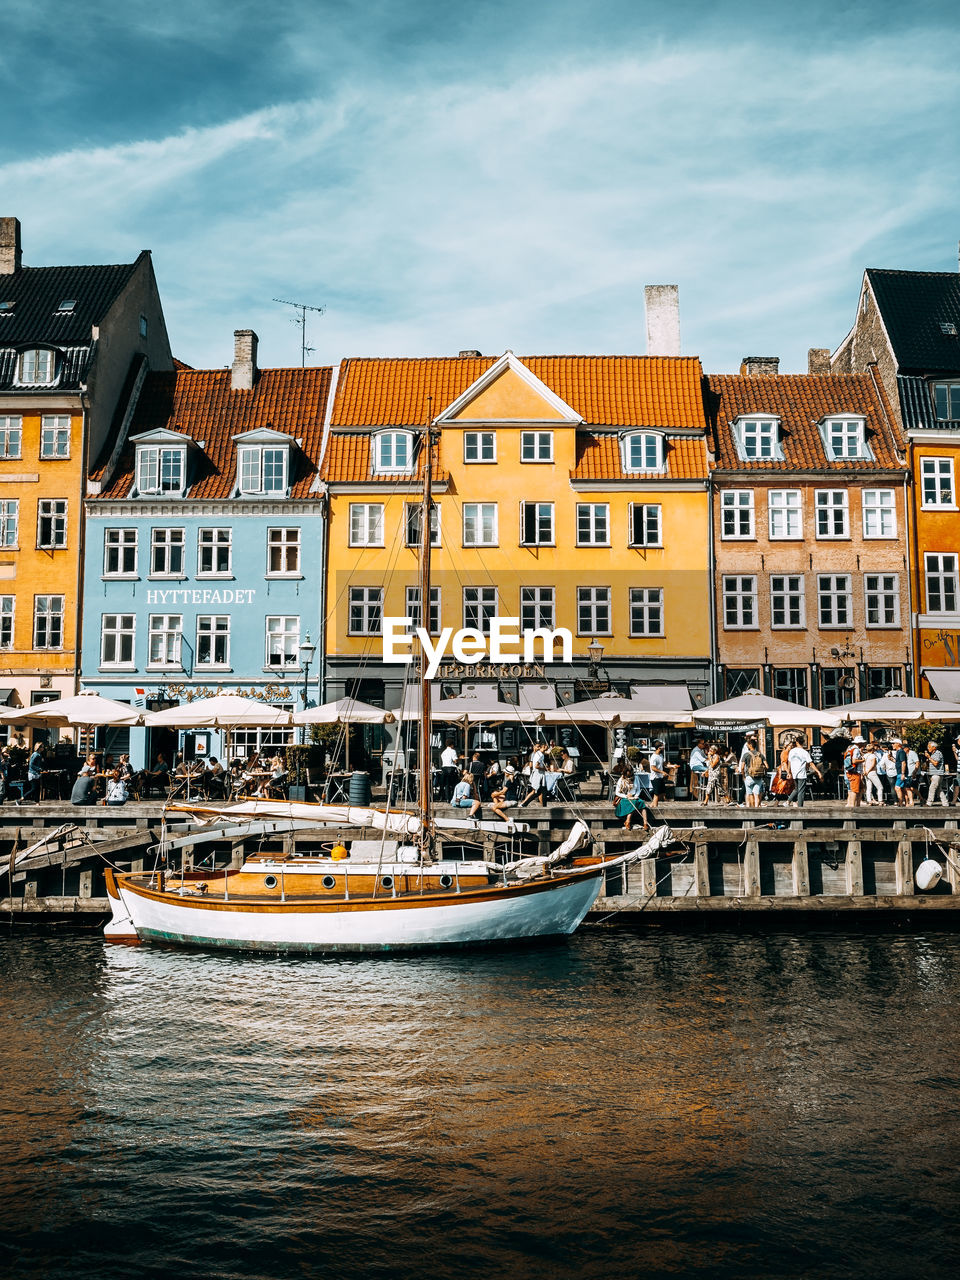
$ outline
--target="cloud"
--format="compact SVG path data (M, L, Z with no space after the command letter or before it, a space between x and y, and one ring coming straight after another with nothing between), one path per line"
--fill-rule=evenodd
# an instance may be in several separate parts
M958 112L957 36L935 41L924 31L811 49L736 40L725 45L653 40L646 52L558 57L522 73L498 65L413 83L367 76L204 128L182 129L158 139L68 151L0 166L0 188L15 195L27 247L44 246L43 261L112 260L152 245L175 349L191 363L218 365L230 360L230 330L250 324L258 330L265 363L294 363L299 339L276 295L328 306L308 329L324 363L348 354L438 354L475 346L485 351L643 351L642 284L679 281L684 346L716 370L734 367L747 348L781 353L786 368L802 368L807 345L835 345L850 325L860 274L866 264L950 268L954 262L914 260L942 240L949 247L958 192L957 141L941 127Z

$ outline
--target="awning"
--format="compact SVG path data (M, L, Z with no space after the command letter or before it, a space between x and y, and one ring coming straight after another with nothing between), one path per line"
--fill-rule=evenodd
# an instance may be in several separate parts
M921 672L927 679L937 698L945 701L960 702L960 669L926 668Z

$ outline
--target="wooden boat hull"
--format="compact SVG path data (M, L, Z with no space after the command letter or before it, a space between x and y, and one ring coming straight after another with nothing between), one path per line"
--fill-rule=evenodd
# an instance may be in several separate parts
M397 951L484 945L570 934L576 929L599 894L603 867L592 867L548 879L461 892L382 899L294 901L212 900L208 897L186 897L148 885L148 877L108 873L108 889L114 914L105 935L115 941L137 941L243 951L310 953Z

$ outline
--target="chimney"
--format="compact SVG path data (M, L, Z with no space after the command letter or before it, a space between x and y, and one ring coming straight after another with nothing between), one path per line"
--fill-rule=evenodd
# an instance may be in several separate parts
M481 358L481 351L474 349L463 349L459 351L459 358Z
M233 390L252 390L258 375L257 360L258 337L252 329L234 331L235 347L234 361L232 367L231 386Z
M2 217L0 221L0 274L13 274L21 269L21 226L18 218L12 217Z
M810 348L808 352L808 374L815 375L827 375L831 374L830 349Z
M756 377L774 377L778 375L779 357L772 357L748 356L742 360L739 372L741 376Z
M678 285L649 285L645 287L646 326L647 334L647 356L679 356L681 351L680 336Z

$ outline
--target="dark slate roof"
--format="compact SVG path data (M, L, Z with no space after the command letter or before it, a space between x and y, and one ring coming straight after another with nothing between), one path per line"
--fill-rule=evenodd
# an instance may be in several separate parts
M960 334L960 274L953 272L926 272L868 269L866 273L878 305L900 373L952 374L960 372L960 337L943 333L941 323L953 324Z
M0 313L0 344L13 346L36 342L49 343L60 347L90 343L91 327L98 324L131 277L137 264L43 267L25 267L13 273L0 275L0 303L14 302L13 313ZM59 304L70 298L77 304L69 314L56 315Z
M956 423L940 423L935 416L928 382L923 377L899 375L897 381L903 423L906 430L922 428L946 428L955 429Z

